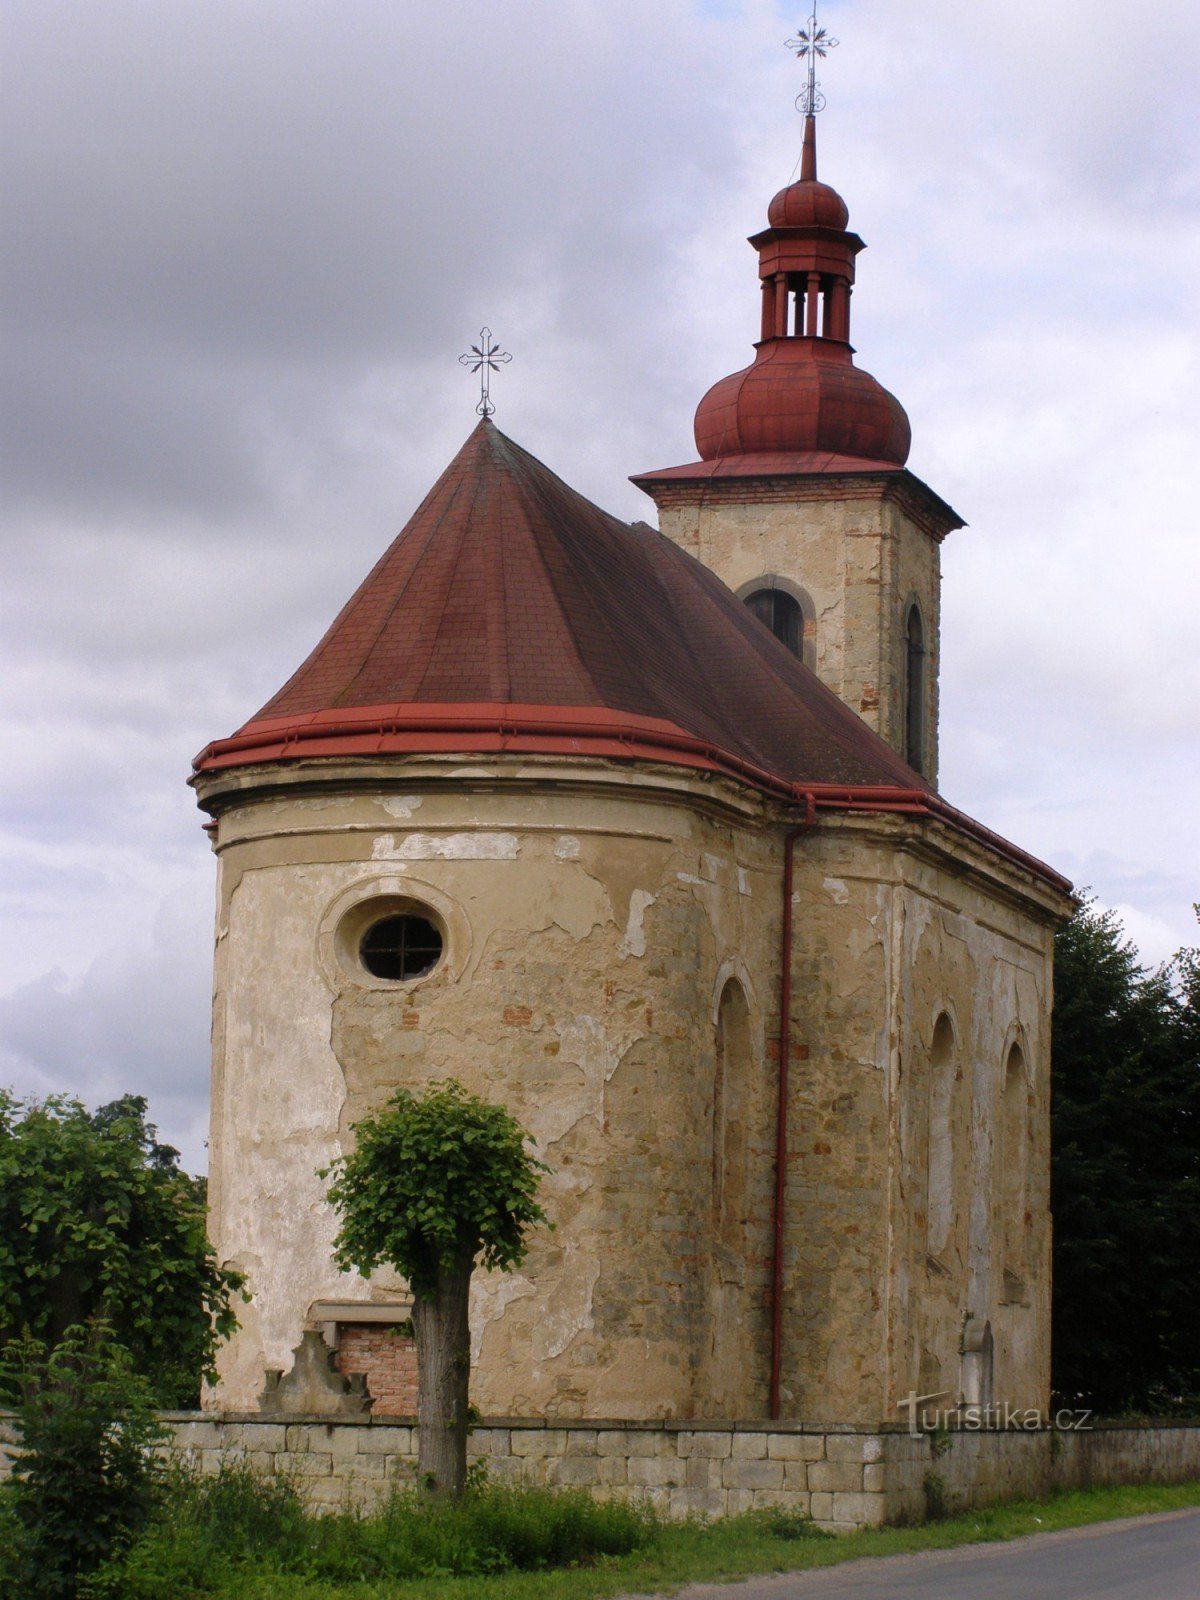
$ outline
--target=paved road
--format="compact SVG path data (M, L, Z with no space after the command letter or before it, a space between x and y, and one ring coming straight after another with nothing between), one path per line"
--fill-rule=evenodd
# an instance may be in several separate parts
M1188 1510L1024 1537L1015 1541L890 1558L857 1560L825 1571L778 1575L731 1584L693 1586L681 1591L676 1600L1197 1600L1200 1595L1200 1511Z

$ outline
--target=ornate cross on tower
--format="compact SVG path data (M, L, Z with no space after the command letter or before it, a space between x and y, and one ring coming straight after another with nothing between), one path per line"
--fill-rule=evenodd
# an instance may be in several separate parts
M496 408L490 399L490 374L512 360L511 354L503 351L493 340L491 330L485 326L481 331L478 344L472 345L470 352L459 356L459 362L480 376L481 397L475 409L482 418L489 418Z
M787 47L795 51L798 58L807 60L808 80L806 86L796 100L797 109L808 118L824 108L826 101L815 76L817 56L824 59L830 49L837 47L839 41L831 36L825 28L818 25L815 5L805 28L798 31L796 37L785 41Z

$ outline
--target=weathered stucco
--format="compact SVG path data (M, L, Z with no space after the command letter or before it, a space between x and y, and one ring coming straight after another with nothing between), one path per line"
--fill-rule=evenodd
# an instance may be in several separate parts
M767 1403L783 834L795 820L747 789L684 770L495 757L485 767L434 758L346 768L316 762L201 779L201 799L217 813L220 873L214 1026L212 1224L219 1254L247 1270L254 1298L222 1360L215 1407L252 1409L269 1368L286 1368L316 1301L395 1296L402 1286L380 1273L368 1288L334 1271L330 1254L335 1225L316 1171L347 1145L353 1123L395 1089L451 1075L515 1112L552 1169L544 1190L555 1231L540 1230L519 1273L478 1277L473 1304L473 1398L485 1413L569 1418L764 1417ZM1038 1404L1047 1386L1046 1058L1051 924L1063 904L1027 873L937 824L834 816L796 845L790 1126L782 1384L785 1416L877 1426L936 1364L937 1388L960 1389L960 1345L967 1314L992 1326L997 1397ZM370 978L354 954L373 907L428 906L447 940L439 967L411 984ZM1011 1042L1019 1038L1029 1074L1020 1227L998 1219L997 1121ZM940 1168L948 1235L929 1250L929 1127L937 1116ZM953 1025L953 1091L931 1097L929 1055L940 1016Z

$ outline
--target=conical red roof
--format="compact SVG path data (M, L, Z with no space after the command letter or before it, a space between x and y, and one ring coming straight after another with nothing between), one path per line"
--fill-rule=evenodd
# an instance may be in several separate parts
M925 782L783 646L705 566L644 524L626 525L584 499L486 420L480 423L413 517L291 680L232 738L212 744L196 761L201 770L293 757L430 749L550 749L665 760L724 769L770 788L817 784L927 789Z
M890 812L938 818L1064 888L1067 880L944 802L916 773L783 646L709 569L644 524L626 525L590 503L485 420L479 425L404 529L294 676L237 734L209 745L194 761L198 776L259 763L422 754L530 753L669 763L728 775L807 808Z

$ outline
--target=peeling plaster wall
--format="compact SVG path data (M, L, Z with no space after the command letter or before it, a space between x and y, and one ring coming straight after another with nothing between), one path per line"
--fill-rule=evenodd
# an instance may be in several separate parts
M1068 908L1064 897L1049 895L961 841L921 839L900 823L843 819L835 826L823 825L800 841L796 871L784 1382L785 1417L867 1424L903 1420L898 1404L910 1392L964 1392L960 1344L968 1316L990 1323L995 1344L994 1394L1017 1405L1047 1407L1049 1378L1049 1021L1054 920ZM1022 1215L1016 1219L1022 1282L1018 1296L1001 1241L1015 1229L1001 1214L1000 1152L996 1138L1006 1059L1016 1039L1029 1065ZM955 1031L949 1100L948 1237L935 1257L929 1239L930 1056L935 1026L944 1013Z
M213 1227L219 1255L247 1270L255 1296L222 1360L214 1408L253 1408L267 1368L288 1368L314 1301L395 1296L403 1286L381 1273L367 1286L332 1269L334 1222L315 1171L348 1145L352 1124L394 1090L452 1075L515 1112L552 1168L544 1194L556 1231L540 1231L518 1273L477 1276L472 1309L473 1399L489 1414L558 1418L764 1418L767 1409L783 834L790 822L736 784L664 769L503 762L468 768L436 760L347 777L319 766L220 782L220 886L214 1022ZM826 817L796 844L782 1389L785 1419L871 1427L894 1421L908 1391L963 1393L963 1319L991 1324L996 1399L1044 1406L1048 1379L1048 1020L1053 926L1068 902L1016 867L941 825L887 817ZM369 903L428 905L447 934L441 965L410 985L371 979L353 954ZM954 1028L947 1237L934 1253L929 1240L930 1050L939 1015ZM1015 1040L1029 1064L1021 1218L1003 1219L997 1133L1005 1060ZM721 1052L721 1083L736 1084L736 1101L717 1114L718 1024L727 983L745 999L734 1060Z
M898 1146L895 1164L892 1343L889 1353L894 1401L908 1391L947 1390L957 1399L965 1385L960 1346L968 1320L990 1324L994 1345L992 1380L995 1398L1024 1408L1049 1408L1050 1213L1049 1208L1049 1066L1053 930L949 874L927 870L913 875L903 894ZM951 1075L949 1135L954 1198L946 1247L933 1254L928 1227L928 1163L933 1065L931 1055L934 1027L944 1013L954 1031L953 1054L943 1071ZM1011 1155L1023 1168L1020 1215L1008 1220L1003 1213L1001 1102L1008 1053L1015 1041L1021 1048L1027 1070L1021 1149ZM1016 1237L1020 1250L1009 1258L1005 1245Z
M905 610L910 596L918 599L924 623L926 645L925 774L936 783L940 596L940 545L889 493L887 480L862 480L850 491L843 479L812 483L739 484L725 492L656 486L662 532L711 568L734 591L769 573L789 580L809 593L816 609L816 670L819 677L903 756L905 752Z
M744 820L701 804L643 795L625 772L606 793L486 792L460 782L387 792L248 799L222 814L212 1151L214 1232L220 1257L246 1269L255 1297L222 1361L215 1407L253 1407L268 1367L288 1368L312 1301L394 1293L399 1285L378 1274L369 1289L331 1267L334 1222L315 1171L346 1146L352 1124L393 1090L452 1075L514 1111L551 1167L544 1194L557 1230L539 1232L522 1270L507 1277L478 1275L472 1310L475 1402L492 1413L562 1416L696 1415L696 1376L711 1346L713 1013L717 974L736 957L770 995L778 912L778 844L748 798ZM731 1405L761 1412L765 1390L763 1285L773 1103L758 994L749 994L753 1059L748 1070L754 1201L735 1308L757 1355L737 1343ZM403 897L432 907L446 927L446 952L436 971L412 984L385 984L358 970L338 934L339 921L369 896Z

